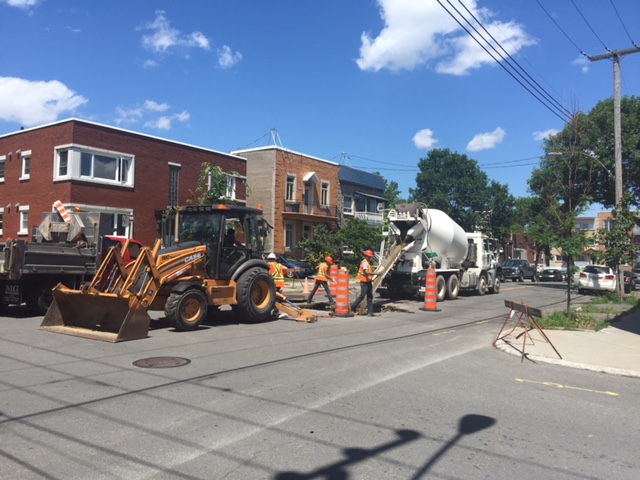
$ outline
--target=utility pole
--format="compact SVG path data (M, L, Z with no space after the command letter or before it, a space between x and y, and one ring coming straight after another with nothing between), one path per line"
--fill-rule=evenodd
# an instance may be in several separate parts
M622 196L623 186L622 173L621 123L621 110L620 87L620 60L623 56L640 52L640 48L636 47L632 49L612 51L608 53L592 57L588 57L591 62L612 58L614 67L614 137L615 173L615 205L618 209ZM617 269L617 285L618 294L621 295L623 282L623 274L618 264Z

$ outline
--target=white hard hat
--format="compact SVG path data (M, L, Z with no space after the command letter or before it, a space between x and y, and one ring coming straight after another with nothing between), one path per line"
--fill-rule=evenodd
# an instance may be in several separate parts
M274 253L270 253L267 258L270 259L274 259L274 260L276 259L276 255Z

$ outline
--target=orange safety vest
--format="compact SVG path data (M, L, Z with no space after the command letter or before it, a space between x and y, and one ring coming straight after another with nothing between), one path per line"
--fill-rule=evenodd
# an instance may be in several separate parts
M285 268L277 262L273 261L269 263L269 272L273 277L275 282L275 286L282 289L285 285L284 274L283 270Z
M365 257L361 263L359 267L359 270L357 276L357 281L365 283L369 283L373 280L372 279L370 275L365 274L365 270L363 267L366 263L367 268L366 272L371 273L372 273L372 269L371 265L367 259Z
M328 282L328 278L327 273L328 267L327 263L323 262L322 262L318 265L317 270L318 268L318 273L316 277L316 281L319 282Z

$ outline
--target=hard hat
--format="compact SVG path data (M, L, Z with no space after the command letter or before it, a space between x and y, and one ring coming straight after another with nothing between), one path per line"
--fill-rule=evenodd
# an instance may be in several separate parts
M267 258L270 259L276 260L274 259L276 259L276 255L274 253L270 253Z
M366 250L364 253L365 256L369 257L373 257L374 255L373 251L371 250Z
M325 258L325 262L329 264L332 264L333 262L333 260L331 256L328 256Z

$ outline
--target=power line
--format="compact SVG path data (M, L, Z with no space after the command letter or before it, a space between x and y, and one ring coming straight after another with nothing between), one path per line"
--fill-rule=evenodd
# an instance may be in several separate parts
M549 105L539 97L525 85L501 62L488 50L486 46L473 35L440 0L437 0L440 5L477 44L502 68L517 82L535 98L541 103L562 121L567 123L568 119L564 117L564 112L560 111L560 113ZM456 12L477 32L477 29L451 4L450 0L446 0ZM499 53L497 54L504 60L506 60ZM479 35L490 45L481 34Z
M539 0L535 0L540 7L546 14L556 26L564 35L569 41L580 53L582 55L589 59L591 58L581 49L578 46L569 36L556 21L553 17L544 7L540 2Z
M576 4L574 0L571 0L571 2L583 20L592 32L594 35L602 45L608 52L612 52L611 51L604 43L587 20L586 18Z
M639 46L635 43L626 27L613 1L614 0L610 0L610 2L620 22L630 41L634 47L638 47Z

